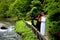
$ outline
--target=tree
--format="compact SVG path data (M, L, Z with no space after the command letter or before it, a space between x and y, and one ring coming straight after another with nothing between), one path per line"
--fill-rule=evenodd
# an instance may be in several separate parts
M30 1L32 0L21 0L23 1L19 0L15 0L11 5L10 3L9 9L7 13L9 14L7 15L11 14L12 16L12 14L16 16L22 18L20 17L25 17L27 12L30 10L29 7ZM28 3L28 4L27 5L27 3Z
M30 15L28 16L32 17L36 18L38 14L40 14L42 10L41 4L39 0L33 0L33 2L32 0L30 6L31 8L31 9L28 13L27 11L27 16Z
M7 12L9 9L9 5L14 2L10 1L11 0L0 0L0 17L6 17L7 16Z

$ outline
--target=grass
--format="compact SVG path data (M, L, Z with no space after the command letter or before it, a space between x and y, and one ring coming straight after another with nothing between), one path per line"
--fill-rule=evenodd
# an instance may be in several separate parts
M31 29L27 26L26 25L22 20L18 21L17 20L15 27L15 31L20 34L21 34L23 40L37 40L37 37L36 36Z

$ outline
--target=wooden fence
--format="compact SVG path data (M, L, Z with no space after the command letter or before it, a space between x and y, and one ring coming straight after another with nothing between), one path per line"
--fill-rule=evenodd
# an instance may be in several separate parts
M35 34L36 36L37 34L37 38L40 40L46 40L46 38L40 34L40 32L32 25L26 21L24 21L26 25L32 29Z

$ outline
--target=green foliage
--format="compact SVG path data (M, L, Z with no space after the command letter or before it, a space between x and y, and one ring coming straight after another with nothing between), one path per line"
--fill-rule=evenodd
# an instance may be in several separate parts
M9 8L10 4L14 2L14 0L13 1L9 0L2 0L0 3L0 15L1 13L0 17L8 17L7 10L8 12ZM3 5L3 3L4 3L4 4Z
M4 17L9 7L11 1L7 0L0 0L0 17ZM4 3L4 4L3 5L3 3Z
M59 2L51 2L50 4L50 2L46 4L43 9L45 12L48 12L48 10L53 10L60 7L59 4L60 6Z
M10 5L10 12L14 13L16 16L22 18L20 17L25 17L27 12L31 9L29 9L29 5L31 1L32 0L21 0L23 1L19 0L15 0L15 2L14 3Z
M31 1L31 6L30 4L31 10L26 14L29 14L32 18L32 16L35 17L39 14L41 14L39 13L43 10L40 9L42 9L41 4L39 0L35 0Z
M29 21L33 15L34 18L43 11L47 13L47 22L46 23L47 25L46 26L47 26L47 29L48 31L50 30L54 32L56 32L60 34L60 25L59 24L60 24L60 11L59 10L60 10L60 0L44 0L44 1L41 1L41 0L0 0L0 18L10 18L11 17L11 18L14 18L15 17L19 19L21 19L24 18L28 20L29 19ZM21 33L24 34L23 32L26 32L24 30L27 30L23 28L21 28ZM24 38L25 40L27 40L27 38L29 37L30 40L32 40L32 39L30 39L29 35L29 36ZM20 26L20 25L17 26L18 29L16 29L17 31L20 32L20 31L17 30L20 30L18 27ZM26 29L30 30L29 28ZM50 29L49 27L51 27ZM28 34L29 32L27 32ZM23 26L21 25L21 26ZM26 17L26 18L25 17ZM19 22L20 23L20 22ZM18 23L17 23L18 24ZM23 24L23 23L22 23ZM23 29L23 30L22 29Z
M19 17L17 18L21 17L19 18L24 17L25 17L27 12L27 11L31 10L29 8L30 6L29 5L31 1L32 0L21 0L23 1L19 0L2 0L4 1L0 1L0 15L1 13L0 17ZM3 3L4 3L4 4L3 5Z
M22 19L20 18L24 17L25 19L25 16L29 16L29 17L33 16L36 17L42 10L41 4L39 0L21 0L23 1L19 0L4 0L2 1L0 0L0 15L1 13L0 17L12 17L10 18L15 17ZM4 3L4 4L3 5L3 3Z
M24 21L17 21L15 27L15 31L22 35L23 40L37 40L37 38L31 29L27 27L25 23L22 22Z
M36 18L38 14L40 14L42 10L42 6L40 1L38 0L33 0L32 2L31 0L30 9L31 7L30 11L27 12L26 17L27 18L28 16L31 20L31 16L32 17Z
M59 26L60 22L60 10L59 12L60 8L54 10L53 11L51 10L48 15L47 17L49 21L49 23L48 27L52 27L50 29L51 31L60 33L60 26L59 28L60 24ZM51 13L51 11L52 11L52 12Z
M57 40L56 37L55 39L53 35L50 35L49 31L53 32L52 33L56 33L60 34L60 24L59 26L60 22L60 10L59 12L60 8L60 1L57 2L56 0L49 0L51 1L47 0L45 2L44 1L45 5L43 4L44 8L43 6L43 10L47 13L47 17L46 24L47 32L51 40ZM55 35L57 34L53 34Z

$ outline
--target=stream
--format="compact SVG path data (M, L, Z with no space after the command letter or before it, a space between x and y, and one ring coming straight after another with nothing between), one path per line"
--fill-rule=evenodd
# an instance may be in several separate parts
M14 24L13 23L5 22L0 22L0 40L22 40L22 37L14 31ZM7 29L1 29L2 26L5 26L3 25L8 26Z

